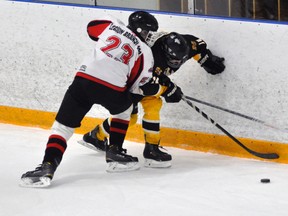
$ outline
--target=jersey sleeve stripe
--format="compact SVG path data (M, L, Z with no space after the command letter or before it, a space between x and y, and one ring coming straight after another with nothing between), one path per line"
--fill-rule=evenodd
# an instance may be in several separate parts
M143 70L143 65L144 59L143 55L140 55L138 59L136 61L132 69L129 77L127 83L128 88L130 88L138 78Z

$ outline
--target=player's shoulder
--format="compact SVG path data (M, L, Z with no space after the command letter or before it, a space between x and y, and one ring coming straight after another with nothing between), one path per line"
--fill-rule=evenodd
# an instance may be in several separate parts
M92 24L96 25L94 24L103 25L103 23L108 23L112 25L118 26L122 28L126 28L126 25L119 19L111 15L104 15L106 16L96 17L91 21L88 23L94 23Z
M143 51L143 53L148 54L152 56L152 51L150 47L144 42L141 41L140 44L141 42L141 47Z

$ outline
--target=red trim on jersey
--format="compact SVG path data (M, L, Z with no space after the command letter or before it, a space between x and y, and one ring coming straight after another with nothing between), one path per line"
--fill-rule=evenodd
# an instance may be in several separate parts
M48 143L46 148L52 148L50 147L55 148L56 148L62 152L63 154L65 152L65 148L59 144L57 143Z
M59 139L66 143L66 141L62 136L54 134L53 134L49 136L49 139L54 138Z
M126 134L127 130L124 130L117 128L110 127L110 132L116 132L122 134Z
M143 54L140 56L139 56L134 65L131 71L130 76L128 79L127 83L128 88L130 88L134 83L140 75L143 70L143 65L144 59Z
M87 26L87 32L90 38L93 40L97 41L100 34L101 35L102 33L112 22L108 20L94 20L90 22L89 23Z
M128 125L129 123L129 121L117 118L112 118L111 122L114 121L112 122L116 122Z
M91 75L80 72L77 72L76 75L77 77L81 77L97 83L105 86L116 91L123 92L125 91L127 87L119 87L104 81L95 77L91 76Z

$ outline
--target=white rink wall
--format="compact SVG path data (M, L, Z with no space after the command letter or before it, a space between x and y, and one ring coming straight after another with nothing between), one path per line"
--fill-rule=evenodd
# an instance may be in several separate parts
M207 102L257 118L280 128L286 128L288 120L288 82L288 53L288 25L268 23L249 22L234 20L227 20L170 14L154 14L159 22L161 30L192 34L205 40L212 51L217 55L226 57L226 69L224 73L214 76L207 74L193 59L187 62L172 78L182 89L185 94ZM77 68L85 55L89 54L94 44L86 34L86 25L91 20L108 14L113 15L126 22L131 11L107 10L94 8L65 6L7 1L0 1L0 100L0 105L56 112L67 88L72 81ZM217 122L235 136L288 143L287 133L269 128L258 123L202 105L197 105ZM183 102L176 104L164 104L162 112L161 126L211 133L222 134L218 129ZM93 117L104 118L108 116L108 111L96 105L88 115Z

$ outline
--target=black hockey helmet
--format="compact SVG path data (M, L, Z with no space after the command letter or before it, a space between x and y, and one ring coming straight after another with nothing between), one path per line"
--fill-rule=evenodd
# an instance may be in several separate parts
M127 27L133 31L144 43L147 36L150 31L157 31L158 29L158 22L154 16L147 12L143 11L134 11L129 17L128 21L128 25Z
M177 68L181 66L182 64L188 60L189 48L189 47L184 37L179 34L175 32L172 32L163 37L162 42L162 48L165 54L167 62L168 65L173 68Z

